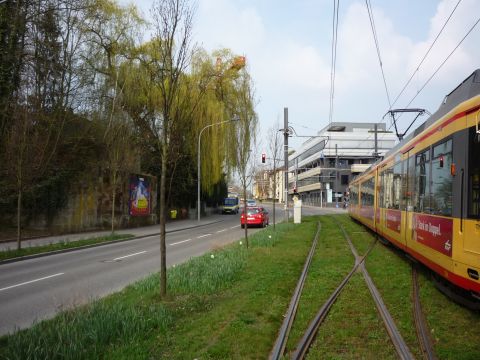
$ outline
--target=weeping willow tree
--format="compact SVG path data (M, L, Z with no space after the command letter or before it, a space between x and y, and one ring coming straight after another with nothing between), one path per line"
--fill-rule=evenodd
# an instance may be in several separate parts
M258 123L258 117L255 110L256 101L253 84L250 75L246 69L240 71L238 76L232 83L233 90L227 101L229 105L229 110L235 114L240 119L237 125L230 133L229 143L235 147L235 150L229 154L233 157L233 162L237 171L243 191L243 198L247 200L247 188L252 182L255 170L255 162L254 162L256 150L256 135ZM248 227L244 226L246 247L248 247ZM244 201L244 213L246 214L247 201Z
M236 124L228 121L233 120L238 120L238 114L233 110L234 106L233 101L238 95L235 83L238 79L243 68L243 65L238 66L237 62L240 57L235 55L229 49L222 49L215 52L210 56L203 53L195 59L192 75L208 81L200 82L200 88L204 87L195 117L196 135L206 126L214 124L220 125L210 127L203 136L201 144L201 176L202 192L207 195L211 195L215 185L231 174L236 166L236 142L231 142ZM198 139L192 143L197 144Z
M141 138L155 155L159 165L160 191L159 211L160 223L160 251L161 259L160 282L160 294L163 298L166 294L166 257L165 234L166 206L175 181L176 168L183 158L195 153L194 149L199 130L207 124L212 124L231 115L221 96L217 95L217 82L229 81L231 66L225 71L191 44L191 37L193 12L185 0L160 0L155 3L152 10L155 35L152 40L134 49L123 67L123 75L125 108L136 125ZM211 188L211 184L218 180L227 161L225 154L221 127L213 132L204 143L203 153L208 155L203 173L205 177L205 190Z
M139 171L136 165L139 150L136 144L135 134L132 121L124 109L124 93L126 82L125 74L122 73L122 64L135 47L141 30L145 23L138 13L134 5L122 6L111 0L97 0L88 8L84 23L80 25L85 37L88 41L87 48L90 54L87 64L95 75L95 84L91 96L95 98L92 108L94 119L99 122L103 132L103 140L106 152L106 168L108 168L111 188L111 233L115 231L115 218L116 196L124 176L130 172Z

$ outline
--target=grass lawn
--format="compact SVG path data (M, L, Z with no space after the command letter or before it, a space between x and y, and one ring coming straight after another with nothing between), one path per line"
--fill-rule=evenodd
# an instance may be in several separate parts
M344 239L342 234L338 229L337 224L328 217L320 217L322 226L315 254L312 260L303 291L300 300L296 317L293 324L286 348L288 352L294 351L299 340L318 311L320 306L325 302L347 274L350 272L354 264L354 258L347 243Z
M134 236L130 234L114 234L112 235L83 239L75 241L63 241L58 243L54 243L46 245L31 247L26 247L19 250L12 250L0 251L0 261L24 256L37 254L66 249L75 248L83 246L90 245L117 240L129 238Z
M168 269L168 298L160 300L158 273L130 286L118 293L75 310L62 313L52 320L41 322L31 328L0 338L0 359L266 359L271 350L316 231L318 220L322 225L319 241L287 348L292 351L314 314L353 266L353 257L335 221L330 217L307 217L301 225L285 224L277 225L276 232L270 227L251 236L249 250L239 240L230 246L193 259L181 265ZM397 358L361 273L355 274L335 304L320 330L308 358ZM428 319L437 343L436 347L439 358L454 358L473 359L480 358L478 324L479 316L450 302L434 289L428 280L421 278L421 292ZM412 352L420 359L412 317L410 301L410 267L403 259L380 244L376 244L367 262L367 268ZM362 227L350 221L347 216L339 216L338 220L344 224L352 237L362 236L355 240L355 244L366 249L373 239Z
M278 225L275 233L271 227L250 237L250 249L245 249L245 245L238 242L227 248L191 260L168 271L169 298L163 301L159 299L158 275L154 275L129 287L118 293L74 311L62 313L54 319L42 322L29 329L0 339L0 358L19 359L35 358L48 359L64 358L89 359L94 358L127 359L163 358L167 359L202 358L265 358L270 350L283 317L315 232L318 219L310 218L297 227L292 224Z

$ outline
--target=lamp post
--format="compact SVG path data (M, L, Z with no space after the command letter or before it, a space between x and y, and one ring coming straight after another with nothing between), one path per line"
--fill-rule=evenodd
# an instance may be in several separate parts
M198 159L197 163L198 165L197 175L198 179L197 184L197 211L198 215L197 220L200 221L201 207L200 192L201 194L201 158L200 154L201 148L201 136L204 130L205 130L210 127L221 124L234 121L239 121L239 117L235 117L235 118L208 125L201 129L201 130L198 137L198 154L197 152Z

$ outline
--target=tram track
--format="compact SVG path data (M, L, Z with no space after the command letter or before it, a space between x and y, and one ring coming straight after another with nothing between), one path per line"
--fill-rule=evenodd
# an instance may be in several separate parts
M321 307L311 322L291 355L291 359L304 359L314 341L319 328L327 316L329 311L344 288L355 272L361 272L387 330L387 332L400 359L415 359L396 326L395 323L365 267L364 262L366 258L375 245L377 241L373 241L364 255L359 255L343 225L336 219L332 217L339 228L348 244L355 259L355 263L352 269ZM277 339L270 355L269 359L280 359L284 355L285 347L291 327L293 322L303 286L314 252L312 243L312 248L309 253L305 265L293 296ZM315 238L315 246L319 233L318 229Z
M374 241L364 256L359 256L350 240L351 247L355 252L355 263L352 269L333 292L317 313L309 325L307 330L297 345L295 350L292 355L292 359L303 359L314 340L319 327L322 323L341 292L353 275L357 270L373 247L375 243ZM269 359L280 359L284 354L285 348L290 330L293 323L305 280L315 249L317 243L320 230L320 224L319 222L316 235L295 290L274 346L270 354Z
M412 293L413 315L419 346L424 358L427 360L435 360L437 359L428 327L421 305L418 278L418 273L417 269L418 265L413 259L405 255L405 253L399 251L395 248L392 248L388 242L382 242L385 246L388 249L399 256L403 256L411 264L412 282Z
M416 265L412 263L411 265L412 271L412 295L414 314L414 318L417 335L420 347L425 359L430 360L436 360L437 358L434 351L432 341L425 317L422 308L420 300L418 278L418 273L416 267Z
M384 302L380 293L373 282L373 281L364 265L363 261L359 263L359 270L361 271L365 281L374 300L378 311L384 323L385 327L398 355L402 359L414 359L414 358L407 345L400 333ZM334 221L338 224L356 259L360 258L353 244L350 237L343 226L338 220L334 218Z
M321 228L321 223L317 222L317 230L310 250L306 260L301 274L298 281L283 322L273 348L269 357L271 359L280 359L283 355L291 328L296 314L300 298L311 262L316 249Z

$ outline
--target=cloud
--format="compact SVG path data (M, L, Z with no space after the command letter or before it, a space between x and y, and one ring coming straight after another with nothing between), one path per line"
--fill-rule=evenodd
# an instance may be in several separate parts
M196 40L209 51L223 47L229 48L236 53L247 56L247 63L252 74L260 102L257 108L263 133L283 112L283 106L289 106L291 123L319 129L327 124L329 109L330 63L330 26L324 26L328 21L330 25L331 4L323 1L308 2L308 11L298 10L302 17L301 21L290 13L293 8L282 2L267 0L260 2L249 0L198 0L198 5L194 30ZM356 0L341 6L338 41L334 121L380 121L389 107L380 70L367 11L363 1ZM429 23L428 33L405 36L405 23L395 22L397 15L387 2L377 2L373 10L384 70L391 100L396 97L415 69L457 2L457 0L441 0L430 18L411 10L415 21L409 22L409 27L424 21ZM447 94L479 66L480 52L480 24L414 101L411 106L424 107L433 112ZM404 107L458 43L477 19L479 12L478 0L463 0L421 68L394 107ZM305 8L305 2L299 2L298 8ZM293 25L285 22L290 17Z
M206 47L211 50L223 47L229 48L238 53L243 53L249 50L251 54L257 52L265 40L265 29L261 18L254 7L238 8L233 1L225 0L200 0L196 17L195 31L199 36L196 37Z

